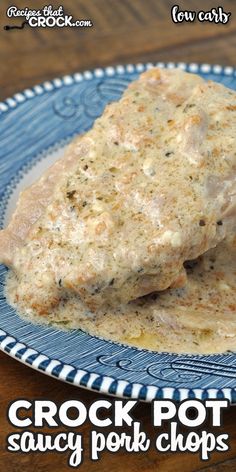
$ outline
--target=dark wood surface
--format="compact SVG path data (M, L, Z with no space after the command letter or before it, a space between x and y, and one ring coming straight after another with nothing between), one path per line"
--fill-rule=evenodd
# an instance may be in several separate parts
M0 1L0 99L4 99L14 93L50 78L91 68L120 63L147 61L179 61L209 63L216 63L235 66L236 56L236 0L226 0L222 2L225 11L231 11L232 15L228 25L201 23L174 25L171 20L170 9L175 2L167 0L67 0L62 3L67 13L79 18L91 19L94 25L92 29L81 30L73 29L30 29L6 31L2 27L7 24L20 24L22 20L6 18L5 11L14 2ZM0 399L0 471L13 472L45 472L69 470L66 457L59 454L31 455L10 454L5 451L6 437L12 430L6 419L6 412L9 402L15 399L25 397L29 399L40 398L48 398L59 403L71 398L81 399L88 404L92 401L98 399L99 395L56 381L25 366L1 353L0 358L0 374L1 378ZM225 413L223 430L230 434L231 450L224 454L214 453L210 462L202 463L195 454L158 454L152 449L147 454L129 455L123 453L113 454L105 453L100 463L92 463L87 459L79 470L98 471L158 472L191 472L200 470L211 472L236 471L236 407L232 407ZM141 402L135 413L137 418L143 420L143 427L152 438L155 434L150 425L150 405ZM206 10L218 6L218 2L193 0L181 1L177 3L184 9L198 10L200 8ZM27 2L18 0L18 8L29 7L37 9L50 2L36 0ZM88 445L90 428L87 424L80 429L84 435L85 449Z

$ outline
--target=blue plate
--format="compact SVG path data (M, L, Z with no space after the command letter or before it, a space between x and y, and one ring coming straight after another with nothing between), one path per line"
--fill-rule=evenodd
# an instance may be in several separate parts
M236 402L236 354L232 353L221 355L181 355L166 353L158 353L142 350L97 338L80 331L63 332L49 327L33 325L22 320L6 302L3 291L6 268L0 265L0 345L2 350L33 368L64 381L100 392L125 397L150 401L155 398L171 398L178 400L189 398L227 398L232 402ZM59 156L64 145L73 135L88 130L109 101L117 100L129 83L153 64L138 64L113 67L80 73L46 82L17 94L0 104L0 225L4 226L14 205L20 189L31 181L50 162ZM190 64L180 63L178 67L224 84L236 90L236 71L230 67ZM172 63L166 64L158 63L158 66L171 68L176 65Z

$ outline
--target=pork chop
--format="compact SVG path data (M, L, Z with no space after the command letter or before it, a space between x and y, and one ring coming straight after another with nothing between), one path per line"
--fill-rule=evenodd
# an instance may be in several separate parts
M77 294L91 310L107 305L116 306L157 290L183 285L186 277L183 262L194 259L222 241L229 232L235 231L236 175L236 93L219 84L205 81L198 76L177 70L164 70L154 69L145 73L129 86L120 101L110 104L88 133L71 144L62 160L53 166L42 179L23 194L9 227L0 234L0 249L2 261L13 268L18 280L17 296L26 309L45 315L65 297ZM35 190L38 199L35 203Z

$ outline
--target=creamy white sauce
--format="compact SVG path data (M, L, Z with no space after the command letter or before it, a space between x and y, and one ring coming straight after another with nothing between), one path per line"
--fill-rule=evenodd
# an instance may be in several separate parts
M47 317L39 317L31 308L27 310L17 302L17 290L18 284L15 276L11 271L7 281L6 290L8 301L17 308L21 316L40 323L50 323L59 328L81 329L97 336L127 344L156 351L180 352L189 353L209 353L224 352L228 350L236 350L236 238L228 243L223 243L216 249L210 251L193 263L189 263L187 268L188 278L185 288L179 289L171 289L142 298L119 308L92 313L87 310L78 298L74 296L61 302Z

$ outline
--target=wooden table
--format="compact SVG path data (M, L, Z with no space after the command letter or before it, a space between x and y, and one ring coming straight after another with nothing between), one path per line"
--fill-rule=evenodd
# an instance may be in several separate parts
M203 23L172 24L170 13L171 6L175 3L168 0L70 0L62 2L67 13L77 18L90 18L95 26L91 29L30 29L6 31L2 27L7 24L20 24L21 20L6 19L5 11L13 2L2 0L0 7L1 36L0 41L0 100L20 90L50 78L90 68L114 64L145 61L180 61L210 63L217 63L234 66L236 46L236 4L234 0L222 1L225 11L232 11L231 21L226 25ZM33 455L9 454L4 449L6 436L13 430L6 421L6 412L9 402L18 398L46 398L59 402L74 398L80 399L88 404L101 396L96 394L62 383L36 372L1 353L0 362L1 385L0 392L0 470L6 472L45 472L69 470L66 464L66 457L59 454ZM80 470L97 471L160 472L187 472L201 470L230 472L236 470L236 408L232 407L224 416L224 431L230 434L231 450L224 454L213 454L210 462L202 463L196 455L184 454L158 454L151 450L146 454L128 455L123 453L113 454L105 453L101 462L92 463L86 459ZM143 421L143 427L152 437L154 433L150 426L150 405L144 403L139 405L135 416ZM206 0L202 3L197 0L180 1L178 3L182 9L198 9L199 4L206 10L218 6L217 2ZM22 8L26 6L37 9L50 2L40 1L28 2L18 0L17 5ZM90 427L86 424L82 429L85 440L85 446L88 445Z

